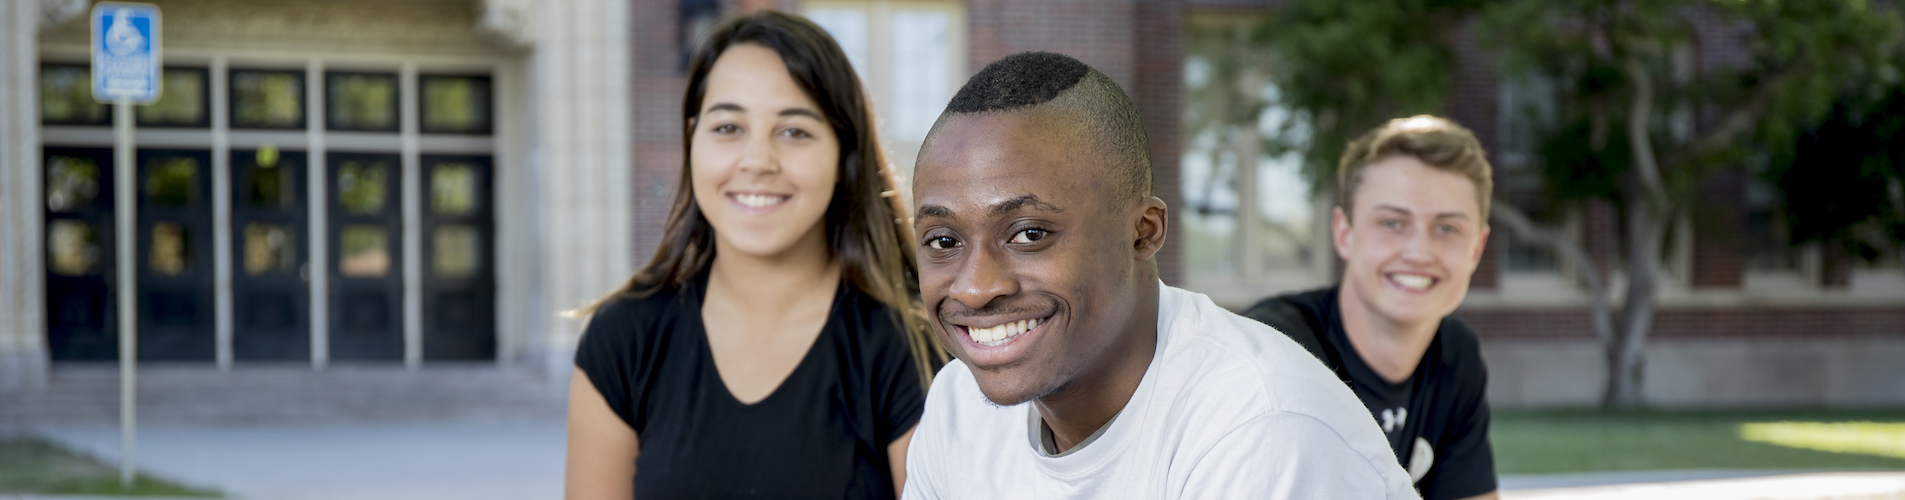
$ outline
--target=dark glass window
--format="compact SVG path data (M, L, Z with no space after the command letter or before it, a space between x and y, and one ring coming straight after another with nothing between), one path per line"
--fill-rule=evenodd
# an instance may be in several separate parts
M230 78L231 110L231 126L235 128L297 129L305 127L304 100L304 72L297 71L232 70Z
M48 266L54 273L67 276L82 276L98 274L101 255L99 228L92 222L75 219L55 219L49 222L47 240L49 261Z
M382 212L386 198L388 164L381 162L346 160L338 167L338 195L339 203L350 215L377 215Z
M383 277L389 273L392 266L388 229L384 226L367 224L346 224L341 230L339 236L341 252L338 264L338 271L345 277L368 278Z
M40 110L42 123L50 125L110 125L111 117L107 106L94 100L92 93L90 69L82 64L42 64L39 77L40 89Z
M149 266L154 274L161 276L177 276L185 273L191 260L190 238L184 224L173 221L161 221L153 223L150 247Z
M432 262L434 271L439 278L462 279L473 277L477 272L480 258L480 243L476 228L466 224L444 224L435 228L432 237Z
M136 106L137 122L142 126L185 127L209 127L209 90L207 69L199 68L179 68L167 67L163 73L160 100L150 105Z
M396 132L399 126L397 76L393 74L365 73L327 73L327 125L330 130Z
M286 225L254 222L246 225L243 236L243 262L245 271L248 276L257 276L269 273L287 273L293 270L297 262L297 251L294 233Z
M490 134L492 130L491 81L488 76L466 76L424 75L420 77L421 99L421 133L473 134Z
M144 183L144 188L151 202L158 205L175 206L184 206L190 204L192 199L192 191L198 163L192 156L167 156L153 159L148 175Z
M438 215L460 216L469 214L475 206L477 193L476 186L477 180L474 166L466 163L442 163L431 169L431 208Z
M46 174L47 184L45 193L48 210L56 212L81 210L92 207L95 203L100 190L100 167L90 159L76 156L51 155L46 160L48 170Z

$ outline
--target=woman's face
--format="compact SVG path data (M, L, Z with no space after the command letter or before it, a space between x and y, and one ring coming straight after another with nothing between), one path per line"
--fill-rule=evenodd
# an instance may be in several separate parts
M777 52L757 44L742 44L729 48L717 58L706 80L706 93L693 126L690 161L693 191L699 208L712 224L722 252L735 251L761 257L779 256L805 240L824 244L824 217L838 178L840 143L815 102L799 89Z

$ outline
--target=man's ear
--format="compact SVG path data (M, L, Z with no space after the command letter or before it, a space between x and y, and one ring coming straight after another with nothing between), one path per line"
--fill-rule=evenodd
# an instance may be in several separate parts
M1345 261L1349 261L1350 251L1353 244L1350 219L1339 205L1332 210L1332 237L1333 245L1340 258Z
M1168 235L1168 207L1160 198L1154 196L1144 198L1137 207L1138 213L1136 219L1133 248L1135 260L1144 261L1153 258L1162 247Z
M1491 228L1488 224L1484 223L1481 227L1479 233L1480 242L1476 245L1471 257L1471 265L1478 265L1486 248Z

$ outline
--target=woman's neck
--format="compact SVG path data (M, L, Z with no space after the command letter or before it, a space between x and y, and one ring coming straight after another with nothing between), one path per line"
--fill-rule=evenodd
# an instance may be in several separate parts
M841 269L826 247L824 231L817 229L805 234L785 251L771 255L751 255L736 250L716 238L716 254L710 269L710 288L722 290L722 299L730 301L740 310L776 316L798 307L803 298L811 297L816 291L832 291L839 281Z

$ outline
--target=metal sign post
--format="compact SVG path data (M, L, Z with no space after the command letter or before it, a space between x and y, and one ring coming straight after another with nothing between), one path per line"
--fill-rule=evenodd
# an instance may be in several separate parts
M92 55L92 89L95 100L114 105L117 266L117 310L120 341L122 450L120 464L122 487L131 489L134 478L136 415L136 373L137 351L136 319L135 226L136 181L133 104L149 104L158 100L161 90L160 12L157 6L149 4L102 2L94 5L90 16Z

